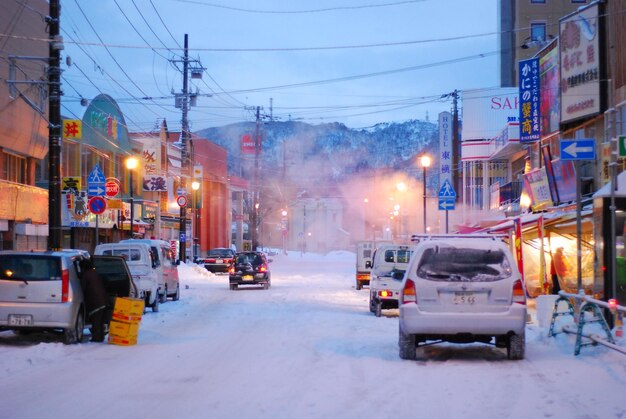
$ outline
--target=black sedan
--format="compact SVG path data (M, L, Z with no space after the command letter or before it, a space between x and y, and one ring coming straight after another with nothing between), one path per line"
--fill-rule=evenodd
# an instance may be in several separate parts
M209 250L207 258L205 258L204 263L205 268L209 271L214 273L219 272L226 273L233 262L235 256L235 252L229 248L217 248Z
M268 289L271 285L271 276L267 259L263 253L250 251L236 254L235 259L232 265L229 269L229 282L231 290L235 290L241 285L262 285L264 289Z

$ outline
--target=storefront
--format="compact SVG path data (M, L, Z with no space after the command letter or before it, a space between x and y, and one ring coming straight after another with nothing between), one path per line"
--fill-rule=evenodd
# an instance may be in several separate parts
M502 234L508 236L513 254L520 254L521 258L517 257L518 266L523 275L528 295L533 298L543 294L551 293L554 288L553 279L557 279L560 289L573 293L577 292L577 284L578 272L577 264L576 213L571 207L548 212L528 214L509 219L486 230L489 234ZM594 280L593 269L594 256L592 211L584 211L581 215L582 223L582 256L581 260L582 272L582 286L586 293L598 295L603 288ZM515 252L516 234L516 219L519 219L521 236L520 245L520 252ZM551 266L555 261L556 267Z

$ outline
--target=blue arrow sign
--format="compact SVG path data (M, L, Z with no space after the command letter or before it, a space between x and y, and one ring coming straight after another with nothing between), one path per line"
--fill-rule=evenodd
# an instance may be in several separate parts
M578 139L576 140L561 140L560 147L560 156L562 160L595 160L595 139Z
M87 180L89 184L101 184L99 183L104 184L106 181L104 174L100 168L98 164L97 163L94 167Z
M88 186L88 195L91 196L105 196L106 189L104 183L100 184L101 183L90 183Z
M455 199L453 198L439 198L438 209L442 211L454 210L455 208Z
M438 197L441 198L456 198L456 193L452 185L448 179L445 179L439 191Z

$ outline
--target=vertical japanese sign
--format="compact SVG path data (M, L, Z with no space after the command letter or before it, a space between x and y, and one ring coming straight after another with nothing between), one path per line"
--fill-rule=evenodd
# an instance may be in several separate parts
M166 181L161 169L160 143L156 143L153 141L143 143L142 156L143 178L143 191L163 191L167 190Z
M559 130L560 115L559 76L559 58L556 38L545 48L539 54L540 76L540 128L542 137L547 136Z
M540 122L541 118L540 111L540 83L539 58L533 58L519 62L519 95L520 101L519 112L520 134L520 143L528 143L540 140Z
M523 257L522 248L522 241L521 222L521 218L518 217L514 219L514 228L515 240L514 244L517 263L519 271L523 282L524 280Z
M538 220L537 226L537 230L539 242L539 253L540 257L539 272L539 278L545 295L549 293L547 276L545 255L544 248L544 219L542 214Z
M599 113L601 104L600 87L600 68L601 62L599 43L599 13L598 4L594 4L566 17L560 21L559 49L560 55L561 102L561 119L562 123Z
M438 119L439 127L439 161L440 167L439 180L439 184L442 185L447 181L452 184L452 117L450 112L441 112Z

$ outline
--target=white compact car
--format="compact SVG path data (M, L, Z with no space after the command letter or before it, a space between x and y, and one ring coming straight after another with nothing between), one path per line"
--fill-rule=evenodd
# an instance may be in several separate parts
M444 341L456 343L469 343L474 342L495 343L496 347L506 348L508 359L523 359L525 350L526 297L521 276L508 246L499 237L467 236L440 237L421 240L414 248L414 253L404 278L399 300L399 354L402 359L416 359L416 348L428 341Z

